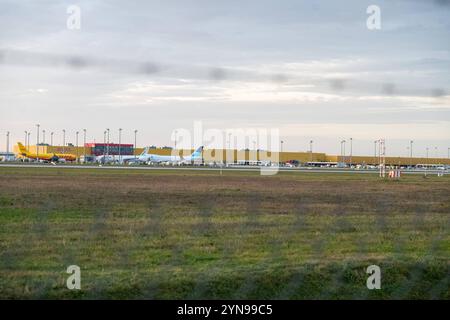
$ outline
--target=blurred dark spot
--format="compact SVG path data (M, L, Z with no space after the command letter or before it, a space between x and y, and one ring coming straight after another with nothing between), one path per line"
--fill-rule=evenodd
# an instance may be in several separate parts
M333 90L340 91L345 89L346 84L346 80L344 79L331 79L330 81L330 85Z
M88 64L87 60L80 57L69 57L67 60L67 64L71 67L75 69L80 69L86 67Z
M438 5L445 6L449 6L450 4L450 0L435 0L435 3Z
M209 74L210 79L217 81L224 80L226 77L226 73L224 69L220 68L212 68Z
M274 82L279 83L284 83L288 81L289 79L287 75L283 74L275 74L271 76L271 80Z
M437 97L441 97L446 95L446 94L445 90L444 90L440 88L435 88L437 89L433 89L431 93L433 95L431 96Z
M159 68L155 63L151 63L149 62L141 65L140 69L141 73L148 74L153 74L159 72L160 69Z
M394 95L396 90L395 85L391 83L383 83L382 86L381 90L383 94L388 95Z

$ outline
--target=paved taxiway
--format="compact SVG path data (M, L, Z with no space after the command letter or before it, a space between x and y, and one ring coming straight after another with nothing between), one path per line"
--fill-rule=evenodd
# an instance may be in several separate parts
M19 163L9 164L3 163L5 164L0 164L0 168L4 167L23 168L55 168L78 169L93 169L136 170L181 170L204 171L237 171L254 172L262 170L266 170L267 172L276 171L277 167L261 167L253 166L231 167L211 167L205 166L203 167L182 166L137 166L101 165L89 165L55 164L23 164ZM278 171L289 172L322 173L338 173L371 174L378 174L378 169L361 169L339 168L328 168L280 167L279 166ZM434 170L402 170L402 174L436 174L440 171ZM447 174L450 172L446 171L443 173ZM390 171L386 168L386 172Z

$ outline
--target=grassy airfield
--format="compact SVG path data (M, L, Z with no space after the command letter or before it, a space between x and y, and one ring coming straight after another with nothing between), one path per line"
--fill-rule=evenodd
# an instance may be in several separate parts
M180 171L41 168L9 168L0 166L0 298L41 298L90 299L102 298L193 299L266 299L421 299L450 298L450 177L406 175L399 181L380 180L375 174L353 174L282 172L275 176L261 176L256 172ZM380 266L382 271L381 290L368 290L366 286L366 267L372 264ZM78 265L81 269L81 290L69 290L66 286L68 265Z

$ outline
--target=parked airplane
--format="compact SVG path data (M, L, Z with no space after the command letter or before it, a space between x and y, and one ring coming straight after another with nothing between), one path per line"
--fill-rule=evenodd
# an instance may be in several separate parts
M191 163L195 161L201 161L202 159L203 146L201 146L190 155L185 157L181 156L165 156L153 154L147 154L148 158L147 162L152 163L172 163L170 164L177 163L179 164L184 163Z
M27 151L24 145L19 142L18 141L19 153L20 155L27 158L31 159L47 161L51 162L74 161L76 160L76 156L72 154L50 153L45 153L39 154L35 153L31 153Z
M96 157L96 162L103 163L109 163L118 162L131 164L140 163L188 163L202 159L201 155L203 150L203 145L190 155L185 157L179 156L165 156L153 154L148 153L149 149L147 146L139 156L130 155L123 156L113 155L102 155Z
M117 155L105 155L97 156L96 158L96 162L103 163L111 163L115 162L126 163L144 163L148 161L148 149L150 148L146 147L140 155L134 156L136 155L121 155L120 157Z
M147 163L149 160L150 154L148 153L149 147L146 147L141 154L136 157L137 156L127 156L127 157L122 159L122 162L131 164L138 163Z

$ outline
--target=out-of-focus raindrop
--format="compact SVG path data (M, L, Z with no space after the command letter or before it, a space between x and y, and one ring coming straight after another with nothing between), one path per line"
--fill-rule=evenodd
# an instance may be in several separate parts
M435 0L435 2L437 5L446 6L450 6L450 0Z
M66 61L69 66L75 69L79 69L87 67L89 63L88 63L87 59L80 57L74 56L73 57L69 57Z
M226 79L226 73L224 69L220 68L212 68L209 73L210 80L211 79L215 81L220 81Z
M276 83L284 83L288 82L289 79L287 75L283 74L275 74L271 76L271 80Z
M396 88L394 84L392 83L384 83L381 88L381 92L386 95L394 95L396 92Z
M436 88L432 90L431 95L434 97L441 97L446 95L446 93L444 89L440 88Z
M148 74L154 74L160 71L160 69L158 65L154 63L150 62L148 62L141 65L140 68L141 73Z
M333 90L340 91L344 90L345 89L347 80L346 79L338 78L334 78L336 79L331 79L329 80L330 86Z

